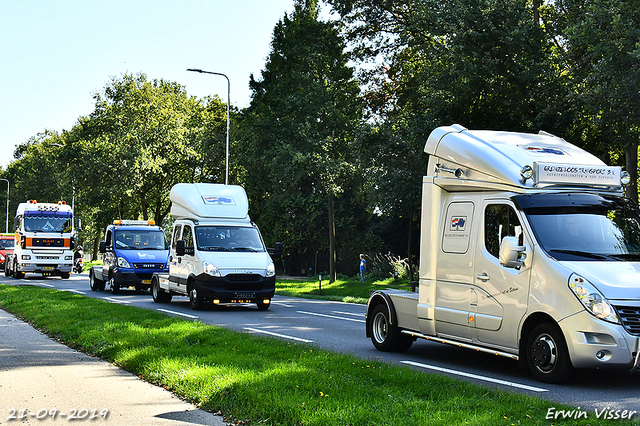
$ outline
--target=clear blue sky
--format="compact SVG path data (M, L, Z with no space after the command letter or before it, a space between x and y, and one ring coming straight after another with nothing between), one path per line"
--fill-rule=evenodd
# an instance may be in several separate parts
M187 67L225 73L231 80L231 106L244 107L250 103L249 77L252 72L258 78L269 53L273 28L281 17L293 11L293 0L109 0L0 0L0 166L4 167L12 160L15 146L47 129L57 131L70 130L80 116L87 116L94 108L93 94L102 90L112 76L142 72L150 79L164 79L184 85L188 94L201 98L208 95L218 95L226 103L227 83L225 77L186 72Z

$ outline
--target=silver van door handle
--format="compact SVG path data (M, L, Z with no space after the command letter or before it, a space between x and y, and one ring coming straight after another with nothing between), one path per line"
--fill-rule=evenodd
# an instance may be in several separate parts
M487 273L477 274L476 278L484 282L488 281L491 278L486 274Z

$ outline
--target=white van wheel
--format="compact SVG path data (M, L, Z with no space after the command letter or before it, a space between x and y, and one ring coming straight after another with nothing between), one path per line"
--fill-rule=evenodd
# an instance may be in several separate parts
M154 277L152 281L151 288L152 297L155 303L167 303L171 301L172 295L164 291L159 285L159 280Z
M199 310L203 308L204 306L204 299L197 290L195 286L196 285L191 284L189 287L189 294L190 304L191 308L195 310Z

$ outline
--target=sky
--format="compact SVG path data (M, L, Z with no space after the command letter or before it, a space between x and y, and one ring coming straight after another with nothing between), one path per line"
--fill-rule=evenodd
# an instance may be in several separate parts
M127 73L146 73L148 80L163 79L183 85L188 95L200 98L216 94L227 102L227 80L221 76L186 72L191 68L223 73L229 77L231 105L242 108L250 104L249 78L252 73L259 78L270 50L273 28L284 15L293 11L294 0L106 0L0 0L0 166L4 167L12 161L15 147L46 130L58 131L70 130L80 117L89 115L95 107L93 94L101 92L113 76L118 78Z

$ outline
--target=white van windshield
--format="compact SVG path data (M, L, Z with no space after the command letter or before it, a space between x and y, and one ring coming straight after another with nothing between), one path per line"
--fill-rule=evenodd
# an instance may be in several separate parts
M258 252L264 252L265 248L258 230L253 227L221 226L197 226L195 231L198 250L203 251L235 251Z
M547 253L559 260L592 260L596 259L640 261L640 219L637 209L631 209L618 205L600 206L559 207L550 207L530 209L526 210L527 217L539 242Z

